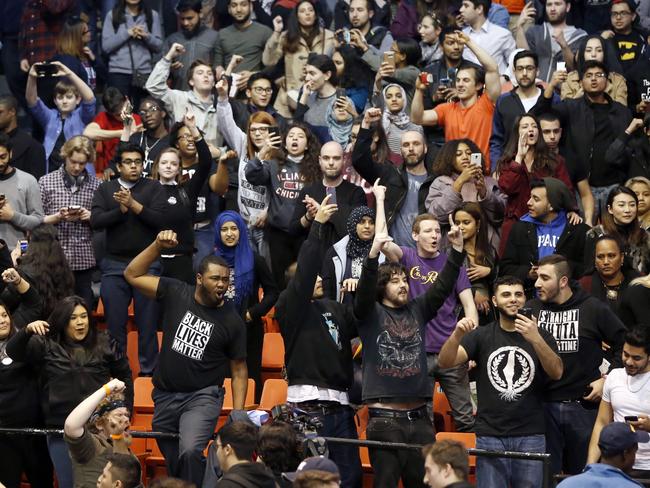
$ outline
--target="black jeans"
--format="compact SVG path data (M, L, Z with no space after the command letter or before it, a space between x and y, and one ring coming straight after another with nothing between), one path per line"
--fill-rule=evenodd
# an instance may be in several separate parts
M318 430L318 435L326 437L332 437L358 439L354 416L354 412L350 406L342 406L325 415L319 411L310 409L305 403L296 403L295 406L308 412L311 417L317 417L322 423L322 428ZM339 468L342 488L360 488L362 484L362 471L358 446L341 444L328 443L329 457Z
M404 486L410 488L424 487L423 481L424 473L424 463L420 452L415 450L394 450L369 448L369 454L374 473L374 488L392 488L397 487L401 477ZM420 418L413 420L405 418L392 418L376 417L370 412L370 418L366 431L368 440L417 444L427 444L435 442L435 432L429 416L425 414Z
M75 280L75 286L74 290L75 294L83 298L90 309L94 309L94 296L92 288L92 278L95 267L83 270L78 270L73 272Z
M10 488L20 488L22 471L25 472L32 488L51 488L53 481L53 470L44 436L0 436L0 484Z
M291 264L297 260L299 250L305 238L293 236L282 230L271 227L267 225L266 230L266 235L269 246L272 274L280 290L286 289L285 275L285 271Z

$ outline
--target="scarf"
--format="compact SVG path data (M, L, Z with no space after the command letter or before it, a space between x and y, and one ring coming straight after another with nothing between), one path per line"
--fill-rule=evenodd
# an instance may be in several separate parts
M346 121L338 121L335 116L334 109L336 98L327 106L326 117L329 133L333 141L339 143L342 147L346 147L349 143L349 139L354 121L353 117L351 115Z
M434 44L428 44L421 41L419 44L421 49L422 55L422 61L421 65L425 66L431 63L440 59L443 55L441 47L437 39Z
M245 299L253 293L254 269L254 254L249 242L246 223L240 215L233 211L224 211L217 218L215 222L215 255L222 257L234 271L235 296L234 300L238 307L243 303ZM235 222L239 231L239 241L235 247L228 247L222 242L220 232L222 225L227 222Z
M402 130L406 130L411 124L410 115L406 112L407 98L406 92L403 87L395 83L390 83L382 91L382 95L384 106L382 117L382 125L385 132L388 132L391 124L396 126ZM398 114L393 114L386 107L386 96L387 90L392 87L397 87L400 89L404 102L404 106Z
M372 240L365 241L360 239L357 234L356 227L358 223L360 223L363 217L368 216L375 220L375 210L365 206L360 206L351 211L346 223L346 228L349 238L346 248L346 254L352 259L365 258L368 254L372 245Z

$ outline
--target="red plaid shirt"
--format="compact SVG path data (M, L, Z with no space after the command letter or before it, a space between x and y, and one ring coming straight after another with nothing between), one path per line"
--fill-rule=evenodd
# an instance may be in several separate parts
M21 27L19 35L19 51L21 59L27 59L30 64L46 61L55 55L57 38L67 15L73 12L77 0L27 0L20 23Z
M69 188L64 184L63 173L63 167L44 176L39 180L39 184L43 206L44 215L51 215L57 213L61 208L73 205L78 205L89 210L91 209L93 197L100 183L94 176L89 175L82 185L73 192L73 188ZM57 225L59 240L72 271L84 270L94 267L96 263L92 243L92 232L89 221L84 222L80 221L62 222Z

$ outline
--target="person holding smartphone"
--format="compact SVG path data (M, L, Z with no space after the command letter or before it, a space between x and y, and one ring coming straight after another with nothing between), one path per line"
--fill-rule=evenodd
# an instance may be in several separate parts
M552 335L544 329L537 327L536 320L529 316L530 310L524 310L525 296L523 281L511 276L503 276L496 281L492 302L499 312L497 321L479 328L471 318L462 318L439 352L439 367L449 368L474 360L477 365L477 380L478 408L475 426L477 448L497 451L546 452L543 393L547 380L559 380L563 373L563 364L558 354L558 347ZM476 470L477 488L491 488L499 486L511 486L542 487L542 464L536 461L492 458L478 456Z
M39 180L39 185L44 213L44 223L56 225L59 240L75 278L75 294L81 296L89 306L93 307L94 299L92 288L92 275L96 267L96 263L92 240L92 233L90 222L92 199L101 182L86 170L87 165L93 165L96 155L93 142L89 138L82 136L75 136L66 142L60 151L65 160L64 164L57 170L46 175Z
M611 370L604 382L603 394L590 442L587 463L593 463L597 462L602 453L598 441L604 427L613 422L627 422L634 430L650 432L650 406L647 401L650 390L650 333L647 327L636 326L626 333L622 354L623 368L618 368ZM650 479L650 445L646 443L639 443L635 462L632 469L628 474L634 478L645 480Z

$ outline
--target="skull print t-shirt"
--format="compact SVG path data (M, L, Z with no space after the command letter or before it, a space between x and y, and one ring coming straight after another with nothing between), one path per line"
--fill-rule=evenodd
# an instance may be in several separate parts
M518 332L509 332L502 329L497 321L468 333L460 342L466 351L470 360L476 361L478 373L477 383L478 409L475 430L477 435L488 436L520 436L544 434L545 430L543 403L543 390L547 378L533 346ZM539 329L541 336L556 354L558 353L556 341L547 331Z

